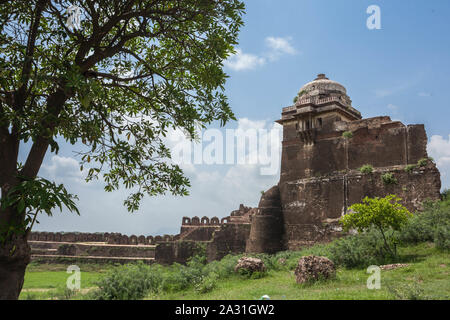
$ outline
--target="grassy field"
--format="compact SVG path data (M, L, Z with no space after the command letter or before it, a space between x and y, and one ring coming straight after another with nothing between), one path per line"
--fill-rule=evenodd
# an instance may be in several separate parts
M300 285L296 284L293 271L269 271L266 277L258 279L245 279L238 275L218 281L216 289L204 294L197 293L193 288L175 292L166 292L148 295L145 299L220 299L240 299L251 300L258 299L263 295L268 295L273 299L301 300L312 299L450 299L450 256L447 252L437 250L432 243L423 243L419 245L400 248L400 253L409 266L392 270L381 271L381 290L369 290L366 286L368 275L365 269L338 269L336 279L308 285ZM81 292L75 294L64 289L67 279L71 275L66 272L67 265L59 265L31 264L27 270L25 278L24 289L21 294L20 299L84 299L89 298L89 291L95 288L97 282L111 266L99 265L80 265L81 272Z
M81 292L74 296L72 293L65 289L67 280L70 275L66 270L69 264L43 264L31 263L27 268L23 289L20 296L20 299L52 299L81 298L91 289L96 287L96 283L105 272L107 269L113 267L106 265L97 265L93 264L79 265L81 273Z
M381 290L367 290L366 282L369 275L365 270L338 268L336 279L329 281L317 282L310 285L297 285L292 271L269 272L268 276L260 279L247 280L237 277L219 283L217 288L206 294L198 294L192 289L180 292L149 296L148 299L220 299L243 299L247 300L258 299L263 295L267 294L273 299L301 300L330 299L394 299L402 297L406 299L448 299L450 295L450 254L438 251L429 244L424 244L413 247L401 248L401 254L409 256L410 266L393 270L381 271ZM398 291L399 296L394 295L393 291Z

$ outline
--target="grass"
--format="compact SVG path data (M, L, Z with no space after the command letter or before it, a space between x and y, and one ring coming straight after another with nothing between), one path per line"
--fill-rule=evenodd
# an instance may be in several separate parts
M96 287L96 283L103 275L106 270L112 267L112 265L79 264L81 275L81 292L72 296L66 289L66 281L72 275L66 272L68 265L70 264L42 264L31 262L27 268L22 292L19 299L30 299L34 300L51 299L62 299L76 297L82 298L89 290Z
M263 295L268 295L273 299L287 300L344 299L392 299L401 298L416 299L450 299L450 255L446 252L437 250L431 242L417 245L398 248L403 260L411 265L407 267L381 272L381 290L369 290L366 286L368 275L365 269L352 269L338 268L336 279L327 281L322 281L308 285L297 285L293 271L285 270L276 271L271 269L265 277L258 279L244 279L238 275L223 279L219 279L216 286L212 291L202 294L192 288L175 292L163 292L148 295L145 299L180 300L188 299L197 300L207 300L211 299L226 300L230 299L247 300L259 299ZM83 299L90 298L88 289L92 288L110 266L94 265L80 265L81 272L81 292L74 294L64 289L66 281L70 274L66 273L66 265L31 264L28 268L25 277L24 289L21 294L20 299ZM308 249L301 253L307 255L312 249Z
M408 290L417 286L421 291L421 299L450 299L450 256L446 253L438 250L431 244L421 244L413 247L400 248L400 254L408 259L411 266L391 270L381 271L381 290L369 290L366 286L368 275L365 269L352 269L338 268L336 279L328 281L322 281L309 285L297 285L293 271L270 271L267 276L261 279L246 280L236 277L218 283L217 288L206 294L200 294L191 289L173 293L164 293L157 295L149 295L147 299L180 300L207 300L211 299L226 300L230 299L245 300L255 300L266 294L277 300L314 300L318 299L335 300L357 300L362 299L373 300L398 298L393 294L393 289L398 289L408 298Z

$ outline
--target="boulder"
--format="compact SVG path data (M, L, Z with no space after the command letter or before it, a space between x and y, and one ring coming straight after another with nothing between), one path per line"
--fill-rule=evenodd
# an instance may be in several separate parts
M329 279L335 277L336 271L334 264L332 261L325 257L315 256L312 255L303 257L299 260L298 265L295 270L296 282L300 284L309 282L313 282L322 279Z
M391 270L404 267L408 267L410 265L408 264L402 264L398 263L396 264L392 264L384 265L380 266L380 269L383 270Z
M257 258L245 257L241 257L238 261L234 269L236 271L234 272L242 271L240 270L245 271L249 273L258 272L264 272L266 269L264 264L262 260Z

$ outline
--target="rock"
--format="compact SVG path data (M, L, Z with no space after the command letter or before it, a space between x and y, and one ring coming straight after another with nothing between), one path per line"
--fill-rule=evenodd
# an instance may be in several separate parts
M295 269L296 281L298 284L316 281L320 279L329 279L335 277L336 270L333 262L326 257L314 256L305 256L299 260L297 268Z
M264 264L262 260L260 259L248 257L243 257L238 260L238 262L234 268L235 272L237 272L241 270L244 270L250 273L257 272L264 272L266 269Z
M380 266L380 269L383 270L391 270L403 267L407 267L410 265L408 264L403 264L397 263L399 264L392 264L384 265Z
M283 266L286 265L287 260L285 258L281 258L279 259L278 260L278 264Z

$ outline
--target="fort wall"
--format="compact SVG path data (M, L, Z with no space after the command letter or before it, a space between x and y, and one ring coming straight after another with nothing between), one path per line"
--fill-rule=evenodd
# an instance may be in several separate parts
M49 257L86 257L124 261L143 259L148 263L157 262L161 263L184 262L199 251L205 250L209 261L219 259L230 253L257 252L272 253L287 249L294 250L322 242L327 242L343 235L339 221L351 205L362 201L364 197L383 197L389 194L396 194L410 211L422 210L423 201L440 199L440 173L426 152L427 136L422 124L406 125L387 116L363 119L359 111L354 108L344 86L320 74L315 80L303 86L294 105L282 109L282 118L278 121L283 127L281 170L279 183L264 193L257 208L252 208L242 205L226 217L183 217L179 235L146 236L124 235L117 233L32 233L29 238L36 257L43 251ZM362 173L360 168L368 164L372 169L370 173ZM387 173L394 178L389 181L383 178Z

